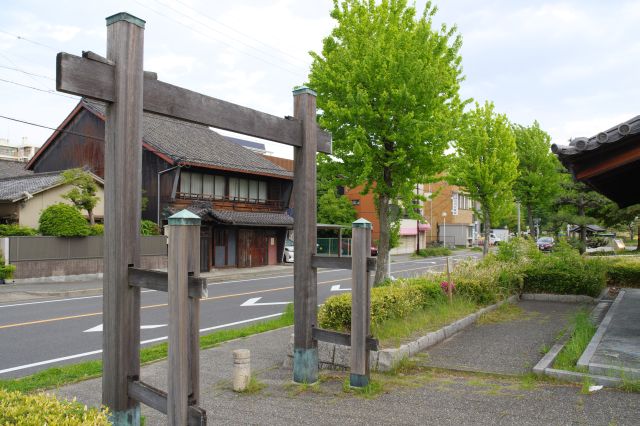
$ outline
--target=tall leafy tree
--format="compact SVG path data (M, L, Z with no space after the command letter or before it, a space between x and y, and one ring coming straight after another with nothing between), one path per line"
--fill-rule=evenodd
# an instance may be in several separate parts
M534 121L532 125L527 127L519 125L513 126L519 163L518 170L519 174L514 184L513 190L516 200L520 202L525 211L529 229L534 230L534 215L541 215L551 207L560 190L557 158L550 152L550 145L551 137L541 129L538 122Z
M63 198L70 200L78 210L86 210L88 215L91 226L95 224L95 220L93 210L100 199L97 195L98 186L92 175L86 171L80 168L66 170L62 173L63 183L74 186L70 191L63 195Z
M318 106L322 112L319 117L320 125L333 133L334 155L338 160L344 184L350 187L364 185L364 191L374 191L380 225L379 255L374 283L381 283L386 275L392 223L390 216L391 206L410 205L415 185L426 181L444 168L444 152L452 138L452 130L456 127L464 105L458 94L462 74L460 54L461 40L454 29L442 26L435 30L432 19L437 9L428 1L421 16L417 16L415 8L407 6L407 0L349 0L335 1L331 15L337 23L330 36L324 39L322 53L311 53L313 61L308 85L318 92Z
M518 158L516 152L515 138L506 115L495 113L493 103L486 102L484 106L477 105L474 109L465 114L456 145L456 154L452 161L451 180L456 184L465 188L468 192L471 198L481 203L478 213L484 225L484 254L488 254L491 225L508 215L513 206L513 195L512 190L514 183L518 176Z

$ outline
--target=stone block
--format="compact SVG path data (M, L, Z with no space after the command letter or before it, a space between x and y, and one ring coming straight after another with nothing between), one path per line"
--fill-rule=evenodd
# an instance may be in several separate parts
M321 341L318 341L318 358L320 363L332 364L334 362L334 358L335 344Z
M350 367L351 358L350 357L351 351L351 347L336 344L333 357L333 363L338 367L342 368L346 368Z
M378 358L377 367L378 371L390 371L396 361L397 357L397 349L385 349L378 352Z
M420 348L417 340L415 341L413 341L408 344L409 356L415 356L419 351L420 353Z

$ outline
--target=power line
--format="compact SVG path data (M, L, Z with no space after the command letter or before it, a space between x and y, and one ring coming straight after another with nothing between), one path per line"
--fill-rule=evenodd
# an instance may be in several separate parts
M48 89L42 89L35 87L16 82L14 81L2 79L0 77L0 82L3 82L27 88L38 91L55 95L72 99L77 100L77 98L71 96L56 92L56 91Z
M57 131L63 133L71 134L100 141L104 141L104 139L84 134L62 129L63 128L56 128L48 126L19 119L2 115L0 115L0 118L33 126L47 129Z
M246 38L262 45L270 49L271 49L291 58L298 63L289 62L289 64L301 69L302 71L304 68L304 61L289 54L289 53L261 41L243 33L230 26L207 15L179 1L177 1L185 7L199 14L216 23L229 29ZM254 46L239 39L232 37L228 34L219 30L216 28L194 18L175 8L168 4L165 4L165 6L193 21L199 23L207 28L242 44L263 54L265 53Z
M133 0L137 3L143 7L149 9L157 14L162 16L183 26L194 32L198 33L204 36L209 39L217 41L236 49L236 46L224 40L218 39L214 39L208 34L184 23L177 20L172 17L157 10L136 0ZM245 51L244 54L271 65L279 68L292 74L297 76L298 73L277 63L269 61L265 59Z
M16 71L28 75L43 78L50 80L55 81L55 78L35 73L28 72L19 68L10 67L2 65L0 65L0 68Z
M50 49L57 52L60 49L57 49L53 47L47 45L27 38L22 36L11 33L0 29L0 33L3 33L11 36L16 38L16 39L28 42L33 44L36 45Z

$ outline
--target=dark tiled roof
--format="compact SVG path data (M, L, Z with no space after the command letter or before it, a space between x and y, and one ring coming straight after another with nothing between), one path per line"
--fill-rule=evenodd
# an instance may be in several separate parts
M24 169L27 163L2 159L0 159L0 179L10 178L14 177L32 175L33 171Z
M217 168L236 170L242 172L264 174L290 178L294 174L267 160L260 155L233 142L205 126L194 124L149 113L144 113L144 142L159 152L179 161ZM83 103L91 110L103 116L105 115L106 109L104 104L94 101L83 99Z
M553 144L551 148L553 153L557 154L561 160L567 159L573 157L578 157L591 151L597 150L628 139L634 135L640 133L640 115L629 120L619 124L609 129L589 138L584 137L576 138L570 141L569 145L564 146Z
M55 186L61 183L62 179L59 172L51 172L47 173L41 173L11 178L0 179L0 201L14 202L27 197L27 193L33 195L51 187Z
M223 224L234 225L256 226L279 227L292 227L294 223L293 218L285 213L257 212L213 209L210 202L194 202L186 208L203 219L212 219ZM174 208L168 208L170 214L177 213L178 209Z

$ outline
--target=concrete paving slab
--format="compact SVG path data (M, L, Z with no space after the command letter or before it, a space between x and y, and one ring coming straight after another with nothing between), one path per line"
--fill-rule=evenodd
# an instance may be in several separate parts
M624 294L613 304L602 325L606 324L606 328L599 338L599 342L588 362L589 366L589 371L595 374L618 375L623 374L628 378L640 379L640 289L624 289Z
M541 350L543 346L552 347L559 333L568 326L571 315L583 306L576 304L529 300L519 302L518 306L524 311L521 317L507 322L474 325L457 334L425 352L428 356L427 365L437 367L473 371L480 371L507 374L524 374L530 372L535 364L543 357Z

